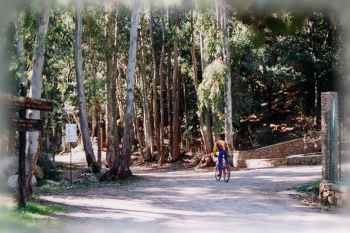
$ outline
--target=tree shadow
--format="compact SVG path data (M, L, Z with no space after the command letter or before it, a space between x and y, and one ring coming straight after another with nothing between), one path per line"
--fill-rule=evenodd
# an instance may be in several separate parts
M194 218L204 218L208 217L215 218L243 218L248 215L269 217L290 214L299 215L318 211L306 207L287 196L278 193L294 186L319 178L318 169L304 171L300 168L294 171L281 169L233 172L230 183L216 182L212 173L204 172L184 172L146 173L142 175L142 182L133 183L128 186L112 187L100 187L82 192L69 193L55 196L51 202L67 206L65 214L56 217L67 219L79 219L79 221L87 221L91 220L103 222L128 220L138 222L167 221L189 217ZM68 198L76 201L64 201Z

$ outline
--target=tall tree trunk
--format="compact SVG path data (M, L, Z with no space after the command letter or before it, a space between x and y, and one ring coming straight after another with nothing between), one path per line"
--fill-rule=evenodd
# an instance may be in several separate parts
M115 78L115 88L116 92L114 96L115 96L115 103L116 103L114 107L115 109L115 115L116 127L114 133L116 152L116 156L120 156L120 150L119 146L121 140L120 129L118 125L118 120L121 121L118 119L123 119L121 114L122 114L120 110L118 109L122 109L122 101L118 101L118 94L123 93L122 88L122 87L118 89L118 85L122 86L121 85L122 80L121 79L121 73L119 68L118 51L118 24L118 20L115 24L114 48L113 51L114 51L113 56L113 64L114 68L113 70L113 74ZM118 18L118 10L116 10L115 16L117 20Z
M172 128L173 117L172 94L173 90L172 85L172 68L171 70L172 64L171 59L172 53L170 47L168 51L167 64L168 68L167 83L167 103L168 113L167 117L168 131L167 129L168 138L169 144L168 142L169 151L170 155L172 153L172 149L173 126Z
M118 60L116 56L119 54L116 51L115 56L115 62L117 69L117 94L116 92L117 100L117 119L121 121L123 118L124 120L124 112L123 105L124 107L123 100L123 95L124 93L122 76L123 75L123 71L121 68L120 62ZM121 139L121 138L119 135L119 143ZM120 133L118 130L118 134Z
M148 85L145 83L147 82L145 74L146 72L144 67L146 66L145 57L144 58L145 52L145 46L143 41L143 37L142 33L140 38L141 54L141 60L139 70L140 68L140 75L142 91L143 95L142 94L143 114L143 125L144 131L145 145L145 149L143 153L143 159L147 161L151 160L152 155L154 151L153 146L151 123L150 116L151 116L149 108L148 95Z
M102 135L101 118L101 106L99 101L96 101L95 104L95 115L96 123L97 149L97 162L99 167L103 166L102 165Z
M113 166L113 162L118 155L118 145L119 140L117 122L117 96L116 98L117 90L117 75L116 73L117 57L115 56L116 50L115 42L116 38L116 10L114 9L108 13L107 27L106 34L106 47L107 45L106 53L106 57L107 69L106 76L107 98L107 120L108 118L107 127L107 151L106 158L108 166L111 167Z
M157 66L156 51L155 44L153 36L153 17L151 12L150 21L150 33L152 52L152 56L153 76L153 83L152 87L153 87L152 91L153 97L153 118L154 140L156 148L159 154L160 142L160 133L159 118L158 89L158 82L159 84L158 76L159 74L157 70Z
M232 88L231 65L231 55L230 51L228 38L229 36L229 32L227 24L227 5L226 0L220 0L220 15L221 27L223 43L223 58L224 64L228 66L228 71L225 76L225 133L225 140L229 147L231 154L233 149L234 143L233 119L232 102Z
M163 15L162 16L161 22L162 38L162 46L160 60L159 69L160 89L160 133L159 137L160 141L159 146L159 164L161 165L165 162L164 145L164 129L165 113L164 88L165 90L164 70L164 66L165 46L165 25Z
M15 26L15 35L16 49L16 53L18 60L18 72L17 70L20 80L20 85L25 88L27 88L28 84L28 82L27 78L25 74L25 66L26 60L25 62L24 46L23 37L21 32L22 28L22 22L21 22L23 17L21 13L20 12L17 18L16 17Z
M192 142L192 132L189 128L190 120L190 115L189 111L190 109L187 103L186 98L187 94L186 83L181 81L182 85L180 83L181 93L181 99L183 103L180 104L183 106L183 112L182 116L184 119L185 131L184 140L180 143L184 142L184 147L186 152L188 152L191 150L190 146Z
M92 114L95 122L94 130L92 134L92 136L93 138L96 134L97 144L97 163L99 167L102 167L102 144L101 117L101 113L102 111L100 101L98 97L97 90L96 86L95 85L94 92L95 97L94 101L94 105L96 106L93 107L94 111ZM98 71L97 70L98 64L94 64L93 71L94 71L93 78L96 84L97 80L97 75Z
M134 135L135 135L138 142L139 148L139 150L142 150L143 147L142 142L143 141L141 136L140 131L139 123L137 115L137 106L135 101L134 106L134 123L133 121L134 127L134 131L135 131Z
M31 84L30 97L40 99L42 91L42 75L44 62L46 42L46 37L48 29L49 17L49 5L48 1L42 0L41 3L41 9L39 19L38 29L36 37L36 41L34 47L33 63ZM31 197L32 189L31 182L34 170L35 165L34 163L39 155L40 133L38 132L31 132L27 134L27 157L26 162L27 174L26 185L27 195ZM29 118L34 119L40 119L40 111L29 111Z
M181 137L180 129L181 125L180 120L180 86L179 55L178 40L179 39L175 38L174 43L174 60L173 81L172 79L173 83L172 89L173 87L173 112L172 129L173 133L172 140L172 146L171 150L172 150L171 156L173 161L177 161L180 157ZM179 23L180 19L178 10L177 12L176 10L176 30L178 36L179 34Z
M111 170L101 177L101 180L105 180L125 178L132 175L130 168L131 148L131 141L130 134L131 134L134 115L134 91L135 75L136 57L138 37L138 28L140 20L140 0L133 0L133 4L131 22L130 41L128 57L128 63L127 86L127 103L124 120L123 145L122 154L115 159Z
M81 39L82 29L82 23L81 10L82 4L81 0L76 0L76 9L75 32L75 43L74 50L76 71L77 89L78 93L79 105L79 114L81 131L86 158L88 166L92 168L93 172L98 172L100 169L96 161L90 137L90 132L88 124L88 120L86 106L86 102L84 82L84 75L82 63Z
M211 121L211 115L209 110L205 107L201 108L203 109L199 109L198 116L200 125L200 129L204 146L205 150L205 152L207 155L212 153L213 145L212 127L210 123ZM193 11L191 17L192 40L192 47L191 51L192 59L192 64L193 80L196 91L197 94L198 92L198 85L199 87L198 78L198 72L197 59L195 45L194 23L193 20ZM202 74L204 71L205 62L204 55L204 51L203 53L204 48L203 41L203 36L201 32L200 34L200 46L201 62L201 66Z
M118 177L123 177L131 175L130 167L131 145L131 141L130 134L132 126L132 122L134 117L133 102L134 104L134 91L135 73L135 69L137 60L136 53L137 55L138 35L138 28L140 21L140 0L133 0L133 6L131 23L130 42L129 50L128 55L128 63L127 86L127 104L125 114L124 123L123 142L122 159L119 166L118 173Z

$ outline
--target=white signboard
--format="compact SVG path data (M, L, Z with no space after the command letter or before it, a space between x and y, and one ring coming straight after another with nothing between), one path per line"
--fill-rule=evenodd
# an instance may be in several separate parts
M66 124L66 142L69 143L73 143L77 141L78 140L77 131L77 125L75 124Z

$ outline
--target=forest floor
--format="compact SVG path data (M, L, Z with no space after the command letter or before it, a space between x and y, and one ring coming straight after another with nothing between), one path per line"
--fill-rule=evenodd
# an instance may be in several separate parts
M203 233L228 231L241 233L250 232L286 233L291 232L315 232L319 233L326 232L348 232L349 227L348 216L331 212L323 212L316 208L304 205L301 201L293 197L295 186L320 180L321 166L312 167L288 167L268 169L233 171L230 183L216 182L212 171L196 171L192 169L175 170L169 169L162 170L136 167L132 169L136 176L126 185L103 186L80 189L74 189L54 194L44 194L39 198L44 201L65 206L65 211L53 216L64 223L57 231L90 233L95 232L144 232L148 233L159 232L199 232Z

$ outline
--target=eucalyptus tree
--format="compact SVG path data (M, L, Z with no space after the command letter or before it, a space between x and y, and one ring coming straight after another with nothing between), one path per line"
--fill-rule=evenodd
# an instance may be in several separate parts
M160 143L161 145L160 136L160 119L159 98L158 91L159 75L157 61L156 46L154 36L154 19L152 11L152 7L149 19L150 37L151 42L152 58L152 69L153 77L152 82L153 80L152 95L153 115L153 119L154 139L155 145L158 152L159 154Z
M165 80L164 73L165 53L165 30L164 13L162 9L161 16L161 30L162 34L161 45L161 52L159 66L159 71L160 91L160 130L159 141L160 139L159 148L159 164L162 165L165 161L164 141L165 135L164 126L165 128L165 101L164 97L165 93Z
M79 104L79 114L81 133L83 141L84 149L88 166L91 167L94 172L99 172L100 168L97 163L94 153L90 136L90 132L88 123L88 119L86 105L87 105L85 96L84 77L83 64L81 44L82 26L82 17L81 13L82 7L82 0L76 0L75 31L74 55L75 61L75 66L77 85Z
M201 12L194 6L191 12L191 39L192 45L191 49L192 69L192 77L197 97L198 99L199 92L198 94L199 85L203 77L198 77L199 75L203 75L205 67L205 63L204 52L204 36L201 28L196 25L196 22L200 16ZM212 121L211 118L212 118L210 108L211 110L211 106L207 105L207 106L197 103L198 107L198 113L197 113L199 120L201 133L205 151L206 154L210 154L212 152L213 146ZM199 38L200 58L200 65L198 68L197 49L197 41ZM196 30L197 27L200 30Z
M131 141L132 127L134 115L134 95L135 75L135 71L137 59L138 35L138 29L140 21L140 12L141 4L140 0L133 0L132 5L131 30L130 28L130 40L128 56L127 88L127 102L124 120L124 125L123 136L122 140L123 146L121 155L114 159L112 168L106 173L101 177L101 180L108 180L118 178L124 178L132 175L130 168L131 146Z
M116 21L117 15L116 5L112 3L109 7L111 8L107 14L106 41L106 47L105 51L106 55L106 72L107 100L107 118L108 122L107 135L107 162L110 167L114 166L113 165L113 161L119 156L119 149L118 147L120 139L119 139L117 123L118 118L117 97L117 80L118 72L117 68L118 64L117 53L117 43L116 39L117 29L117 23Z
M44 63L45 56L46 42L46 38L48 29L49 19L49 4L47 0L42 0L40 6L40 11L38 21L38 26L34 48L32 63L32 69L31 86L29 95L33 98L40 99L42 94L42 75ZM27 178L26 183L27 195L30 196L32 192L32 188L31 184L32 182L33 170L35 166L37 160L40 153L40 132L31 132L27 134L27 160L26 158ZM29 118L34 119L40 119L40 111L29 111Z
M174 63L172 79L172 121L171 152L171 160L176 161L180 158L181 140L181 134L180 129L181 131L180 110L180 74L179 61L180 57L179 44L178 38L179 37L175 36L174 41ZM179 13L179 9L175 9L175 32L177 36L180 32L180 25L181 21Z
M152 155L154 152L154 140L153 136L152 127L150 107L150 103L149 99L150 99L149 91L150 89L148 80L150 79L146 68L147 64L146 54L147 56L147 41L144 23L141 23L140 38L140 55L141 59L139 59L139 67L142 95L143 120L143 125L144 137L145 147L143 152L143 156L146 161L151 160Z
M225 140L231 150L233 149L234 142L233 139L234 135L233 134L233 122L232 99L232 81L231 68L229 68L225 75ZM231 54L229 42L229 38L228 19L227 15L228 11L228 5L226 0L218 0L219 4L218 8L219 8L220 15L218 16L220 28L222 35L222 42L223 44L222 49L223 61L226 66L231 66Z

